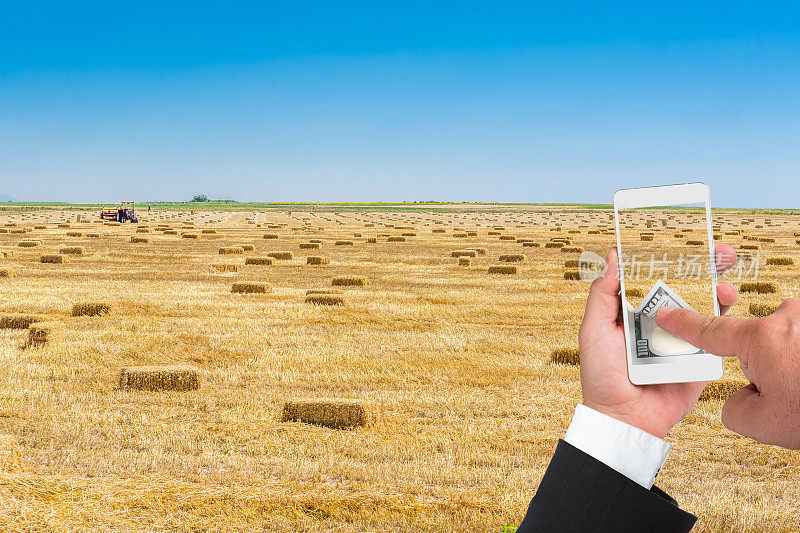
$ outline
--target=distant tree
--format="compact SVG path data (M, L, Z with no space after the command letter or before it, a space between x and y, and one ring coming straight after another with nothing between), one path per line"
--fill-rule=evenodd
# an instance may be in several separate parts
M191 201L194 202L206 202L210 201L206 194L200 194L196 195L195 195Z

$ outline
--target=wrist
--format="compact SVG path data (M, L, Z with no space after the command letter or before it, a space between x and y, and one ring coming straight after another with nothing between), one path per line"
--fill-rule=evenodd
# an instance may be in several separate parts
M597 412L646 432L660 439L664 439L671 429L671 427L665 427L664 424L644 416L632 409L625 408L624 406L610 406L596 403L584 398L582 404Z
M669 443L651 434L618 419L610 417L583 404L579 404L563 440L634 481L647 489L651 488L658 471L662 467L671 447Z

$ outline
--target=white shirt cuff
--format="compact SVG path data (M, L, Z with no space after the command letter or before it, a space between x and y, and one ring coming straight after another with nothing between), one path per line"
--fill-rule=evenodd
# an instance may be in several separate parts
M570 444L632 480L648 490L653 486L656 475L664 463L671 448L669 443L642 430L596 411L582 404L578 404L564 440Z

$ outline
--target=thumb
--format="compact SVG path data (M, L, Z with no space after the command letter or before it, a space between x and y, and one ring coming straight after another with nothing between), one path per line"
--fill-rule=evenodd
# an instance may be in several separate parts
M662 307L657 312L655 317L657 325L666 331L680 337L695 347L719 356L740 356L742 342L747 333L750 320L730 317L710 317L698 314L694 310L669 307Z
M606 267L602 275L595 280L591 285L585 311L583 323L596 324L603 322L615 322L619 313L620 301L620 283L618 271L618 261L616 248L611 248L608 253L606 259Z
M765 438L766 429L770 426L761 395L755 385L751 384L732 394L725 403L722 410L722 422L729 429L744 436L766 443Z

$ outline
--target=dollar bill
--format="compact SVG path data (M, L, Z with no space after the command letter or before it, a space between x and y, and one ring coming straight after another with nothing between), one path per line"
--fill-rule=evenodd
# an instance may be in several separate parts
M678 347L677 351L662 352L653 346L653 335L659 329L655 321L655 315L659 308L666 306L688 309L692 309L690 305L674 292L663 280L659 279L637 308L631 311L632 319L629 324L633 329L633 335L628 337L633 340L637 358L660 357L671 355L682 355L706 353L686 343L681 347L681 342L678 338L672 344Z
M667 306L691 309L688 303L681 298L662 280L659 278L649 292L633 312L643 314L649 317L654 317L660 307Z

